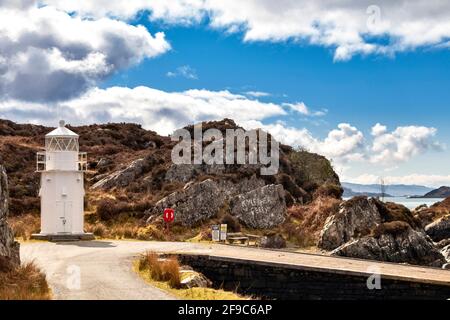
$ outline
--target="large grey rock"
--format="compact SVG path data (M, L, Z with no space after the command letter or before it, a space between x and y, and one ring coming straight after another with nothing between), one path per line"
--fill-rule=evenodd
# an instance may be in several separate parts
M7 222L8 210L9 202L8 185L7 176L3 166L0 166L0 268L8 268L18 266L20 263L19 247L19 243L14 240L14 236L12 231Z
M107 190L116 187L126 187L140 175L143 173L145 165L145 159L138 159L134 161L127 167L125 169L114 172L97 182L92 186L92 189L100 189Z
M169 181L188 182L196 176L199 169L199 165L183 164L172 164L166 173L165 178L168 182Z
M260 179L255 176L251 176L253 177L243 179L236 183L234 183L228 180L220 180L217 182L220 188L225 194L228 200L235 196L241 194L246 193L253 190L261 188L265 186L265 182L261 179Z
M266 248L278 249L285 248L286 246L286 241L282 235L277 233L273 233L262 237L261 242L261 247Z
M101 158L97 164L97 168L101 168L106 167L110 165L112 165L112 163L113 163L111 159L105 158Z
M210 179L203 181L204 182L187 184L183 190L175 192L157 202L155 206L152 210L152 214L162 214L165 208L171 208L175 210L175 222L180 223L185 226L193 226L216 215L219 209L224 203L225 199L225 195L221 190L216 182Z
M329 217L326 221L321 233L319 241L319 247L326 250L332 250L355 238L368 234L372 228L381 223L381 219L380 214L376 205L375 199L363 197L357 197L341 204L338 213Z
M425 232L435 241L440 241L446 239L450 239L450 215L448 215L430 224L425 227Z
M244 224L249 227L257 229L268 229L278 226L284 222L286 218L286 205L284 195L284 189L282 185L269 185L238 195L231 199L230 205L231 209L231 214L237 217Z
M172 164L167 171L165 176L165 180L168 181L187 182L192 180L201 175L219 175L225 173L225 166L222 164L214 164L210 165L202 164Z
M446 260L446 261L450 263L450 245L447 245L447 246L441 249L440 251L442 255L443 255Z
M202 274L194 271L188 270L180 270L182 277L181 284L180 282L181 289L201 288L205 288L212 287L212 282Z
M226 180L215 181L210 178L202 182L190 182L186 184L183 190L177 191L162 199L156 203L155 207L145 213L148 217L147 222L150 223L155 220L155 217L161 216L165 208L171 208L175 209L175 221L185 226L194 226L210 218L215 217L228 199L239 194L245 193L251 190L262 187L265 182L254 176L244 179L237 183Z
M398 233L388 233L382 234L378 237L370 236L366 236L362 238L351 241L334 250L331 255L373 260L400 263L406 263L418 265L424 265L436 267L442 267L446 262L445 258L433 244L433 242L422 232L414 230L409 227L405 230Z

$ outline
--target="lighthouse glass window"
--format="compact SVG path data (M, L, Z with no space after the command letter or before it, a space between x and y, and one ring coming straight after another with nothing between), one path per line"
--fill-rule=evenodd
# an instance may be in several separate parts
M74 137L52 137L46 139L46 151L78 151L79 147L78 146L78 138Z

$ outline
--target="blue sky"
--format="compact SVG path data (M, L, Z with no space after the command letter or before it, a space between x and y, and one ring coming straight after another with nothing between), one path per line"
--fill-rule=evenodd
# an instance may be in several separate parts
M450 133L450 127L446 126L448 118L442 116L450 113L449 105L450 97L450 50L433 50L398 53L394 57L384 56L356 56L351 61L339 62L333 61L333 50L315 46L299 45L295 42L271 43L242 43L242 34L224 35L222 32L208 28L206 24L194 27L166 27L150 22L146 19L140 19L132 23L143 23L150 30L163 30L172 45L172 50L166 54L155 59L148 60L132 68L120 72L101 84L102 87L119 86L133 87L142 85L167 91L180 91L192 89L227 90L235 92L258 91L270 93L264 100L277 102L288 101L302 101L309 106L317 109L326 108L330 112L319 128L310 127L319 134L326 132L335 127L337 123L346 122L358 124L362 129L369 130L378 121L391 127L414 124L439 127L442 133ZM167 72L174 71L181 66L188 66L195 70L199 79L191 79L181 76L173 78L167 76ZM298 116L290 121L295 124L303 120Z
M104 87L115 86L148 86L167 91L180 91L192 89L227 90L238 92L258 91L271 94L259 100L280 103L284 101L303 102L312 108L329 110L325 117L312 120L298 115L283 119L288 125L301 128L305 127L315 135L323 139L337 124L345 122L356 126L363 132L370 132L373 125L379 122L393 129L399 126L418 125L437 128L436 140L450 146L450 127L448 123L450 116L450 50L432 50L397 53L393 56L358 56L348 61L333 61L333 51L322 47L301 45L290 41L279 43L243 43L241 34L225 34L208 28L206 24L194 28L186 27L169 28L152 24L145 20L140 20L133 23L144 23L149 29L164 30L173 47L171 52L156 59L146 61L138 66L117 74L103 84ZM349 177L357 177L368 172L381 176L414 174L418 172L429 175L450 173L445 160L450 158L450 152L445 149L421 154L398 166L380 166L364 163L353 163ZM167 72L174 71L181 66L189 66L197 74L195 79L180 76L168 77ZM266 124L279 119L275 117L267 119Z
M450 113L450 6L438 2L429 4L425 1L403 1L403 5L381 0L375 7L364 1L349 1L346 6L330 5L323 1L313 3L282 1L275 8L270 1L227 2L195 0L77 2L51 0L35 2L31 0L18 5L16 1L5 1L0 8L0 31L5 35L0 52L0 89L3 95L0 105L0 117L23 122L54 124L60 116L75 124L115 121L139 122L145 127L166 135L178 127L193 122L230 117L245 127L264 127L283 142L323 154L330 158L343 180L365 183L376 182L382 175L390 183L422 184L433 186L450 183L450 171L447 164L450 154L450 130L447 124ZM49 24L44 30L42 20Z

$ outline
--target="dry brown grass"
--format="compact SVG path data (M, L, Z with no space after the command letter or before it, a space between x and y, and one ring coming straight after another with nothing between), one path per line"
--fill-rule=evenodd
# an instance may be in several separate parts
M421 220L422 221L422 225L424 226L437 220L442 217L447 215L450 214L450 197L444 200L433 205L429 208L416 213L417 218Z
M316 245L323 227L327 218L337 212L341 201L337 199L329 197L319 197L310 204L308 205L296 205L288 209L289 220L282 226L283 232L287 237L288 241L292 242L301 247L307 247Z
M32 263L27 263L13 270L5 272L0 272L0 300L47 300L51 299L51 292L46 280L45 275Z
M420 220L414 217L410 210L404 206L400 204L390 202L384 203L380 201L376 201L377 207L384 222L388 222L401 221L405 222L414 228L418 228L420 225Z
M386 234L391 234L395 236L404 232L410 228L410 226L407 222L401 221L393 221L389 222L383 223L379 225L373 230L372 229L372 234L375 238L379 238L381 235Z
M180 267L178 260L174 257L166 259L160 259L156 253L152 252L146 252L140 259L138 265L139 272L140 271L148 270L150 276L153 280L158 281L167 282L171 288L180 288L181 276L179 271Z
M12 229L16 238L24 240L29 240L33 233L39 233L40 229L40 216L35 214L26 214L21 216L9 217L8 222Z

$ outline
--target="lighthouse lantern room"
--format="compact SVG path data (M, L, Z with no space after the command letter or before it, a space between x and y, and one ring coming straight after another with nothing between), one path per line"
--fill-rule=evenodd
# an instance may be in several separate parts
M37 152L37 170L41 175L41 183L39 193L41 200L41 233L32 235L34 239L39 239L56 240L60 239L65 240L93 239L93 235L88 233L84 233L84 181L83 177L87 167L87 154L79 151L79 137L77 134L65 127L65 122L61 120L58 128L49 133L45 137L45 152Z

